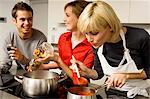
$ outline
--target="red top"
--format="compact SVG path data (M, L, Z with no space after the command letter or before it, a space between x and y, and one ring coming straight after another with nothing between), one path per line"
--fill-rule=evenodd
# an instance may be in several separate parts
M80 61L89 68L92 68L94 60L94 56L93 51L91 44L86 40L88 39L85 39L80 43L73 49L72 50L72 45L71 38L72 34L71 32L67 32L63 34L62 34L59 39L58 44L58 46L59 54L65 64L69 66L71 65L70 61L72 58L72 54L75 58L75 59Z

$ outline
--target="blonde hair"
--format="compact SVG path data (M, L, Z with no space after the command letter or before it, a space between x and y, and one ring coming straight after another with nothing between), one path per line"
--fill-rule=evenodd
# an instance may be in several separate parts
M103 28L105 28L109 26L111 30L112 34L112 36L110 40L110 42L114 42L117 41L119 36L120 30L122 27L122 26L119 19L118 18L111 6L106 3L102 1L98 1L96 2L90 3L84 10L81 14L79 18L78 23L77 25L79 30L83 33L85 33L94 32L92 33L98 32Z

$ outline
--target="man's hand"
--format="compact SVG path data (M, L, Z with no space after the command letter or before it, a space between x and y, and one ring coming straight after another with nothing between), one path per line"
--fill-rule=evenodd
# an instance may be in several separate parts
M13 48L12 46L10 51L8 51L8 53L11 59L16 60L17 60L17 61L22 63L24 59L25 56L20 52L18 48L14 47Z

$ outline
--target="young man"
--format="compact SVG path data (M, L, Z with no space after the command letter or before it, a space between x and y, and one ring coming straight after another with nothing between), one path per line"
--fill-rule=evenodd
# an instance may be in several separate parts
M27 4L23 2L19 2L13 7L12 12L13 22L16 27L16 30L13 31L8 34L7 38L5 38L5 44L4 42L3 47L2 56L1 56L3 60L1 61L9 60L6 65L2 67L2 72L6 73L9 69L10 69L12 60L15 60L18 66L22 67L25 70L33 56L33 50L38 47L38 46L44 42L48 41L47 40L46 36L41 32L38 30L32 28L33 18L33 9Z

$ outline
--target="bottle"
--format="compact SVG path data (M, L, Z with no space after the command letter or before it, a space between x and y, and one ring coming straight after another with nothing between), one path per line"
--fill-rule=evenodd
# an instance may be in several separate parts
M39 65L43 64L45 62L40 62L34 61L39 58L43 58L47 56L46 55L50 54L53 55L54 54L54 50L53 46L49 43L47 42L43 42L39 47L35 49L33 53L34 57L35 58L31 59L31 61L29 63L29 70L33 70L31 71L36 70L37 70Z

